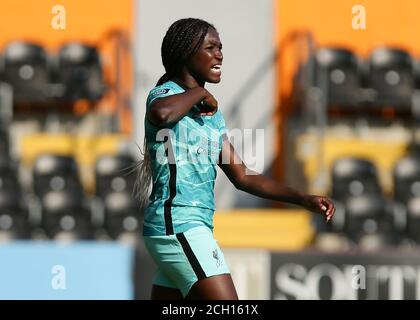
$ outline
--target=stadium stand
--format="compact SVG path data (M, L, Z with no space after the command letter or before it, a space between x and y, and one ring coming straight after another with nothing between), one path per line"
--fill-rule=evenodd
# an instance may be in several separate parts
M405 204L412 198L420 195L420 158L412 156L408 156L401 159L396 163L393 173L394 181L394 199L399 202Z
M44 49L38 44L19 41L15 41L8 44L4 51L4 64L3 81L9 83L13 88L14 101L18 103L21 102L31 103L36 102L45 102L48 97L48 85L50 81L49 75L48 58Z
M344 229L346 234L357 243L363 235L381 233L390 231L392 226L392 211L389 211L392 209L382 196L377 194L363 194L365 195L352 196L346 199L345 206L345 218Z
M409 238L413 240L418 244L420 243L420 197L417 196L410 199L407 204L407 228L406 233Z
M80 194L83 194L82 186L78 176L77 164L74 158L70 156L64 156L48 154L40 156L35 162L33 170L33 181L34 191L36 195L42 198L48 191L56 191L71 190Z
M67 239L71 240L84 239L92 239L93 233L91 223L91 213L88 206L86 205L85 198L80 196L80 193L72 190L68 190L64 191L50 191L45 194L42 199L42 227L49 238L54 239Z
M407 113L411 111L412 96L414 89L414 82L412 60L411 55L404 50L395 48L384 47L376 48L372 51L368 60L368 86L372 88L375 92L375 97L374 106L377 107L391 106L395 108L398 113L403 112Z
M142 211L138 204L129 192L109 192L104 198L104 209L105 221L104 219L105 228L108 233L113 239L117 239L123 236L127 233L139 233L141 228L143 212Z
M328 106L335 105L344 108L353 109L357 107L359 103L360 95L357 94L361 86L360 82L359 65L357 57L352 51L342 48L321 48L316 51L316 57L315 86L326 91L326 102Z
M381 187L378 178L378 176L375 165L370 161L364 159L352 158L348 157L346 158L337 159L333 165L332 170L332 197L337 200L344 201L351 196L359 196L364 194L381 195L382 193Z
M57 76L57 82L63 86L64 90L62 99L72 101L79 99L87 99L90 101L95 101L99 99L103 96L105 87L103 80L103 72L99 54L95 47L76 42L67 43L60 48L57 59L58 59L56 74Z
M30 237L30 227L28 217L28 213L25 207L22 203L22 200L20 194L18 194L9 189L0 189L0 242L2 241L20 239L26 239Z
M135 170L135 161L130 155L124 155L119 154L115 155L103 155L98 158L95 166L96 194L101 197L105 197L109 192L123 192L132 193L134 186L136 177Z

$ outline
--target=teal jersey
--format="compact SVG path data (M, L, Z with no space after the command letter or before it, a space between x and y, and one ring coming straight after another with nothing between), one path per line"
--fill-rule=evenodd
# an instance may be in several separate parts
M143 234L147 236L176 234L197 226L206 226L213 230L214 198L214 186L217 173L216 167L221 149L223 137L226 132L224 119L219 109L213 116L198 116L199 106L193 106L188 114L178 121L162 127L155 126L145 117L146 148L150 155L151 161L153 187L149 200L149 204L145 211ZM148 110L151 106L152 102L156 99L185 92L184 88L171 80L150 90L146 105Z

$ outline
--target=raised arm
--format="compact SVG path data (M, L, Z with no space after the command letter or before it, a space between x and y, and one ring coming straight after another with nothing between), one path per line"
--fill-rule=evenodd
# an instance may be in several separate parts
M219 158L219 166L236 188L249 193L266 199L275 200L298 205L309 211L324 215L327 222L333 217L335 210L333 202L326 197L306 194L286 186L270 178L257 173L247 168L228 139L224 139L222 149Z
M152 103L146 114L147 118L155 125L160 126L176 122L185 116L189 112L192 107L200 102L203 102L206 108L203 108L201 114L204 115L213 115L217 110L217 102L213 96L203 87L197 87L188 90L182 93L156 99Z

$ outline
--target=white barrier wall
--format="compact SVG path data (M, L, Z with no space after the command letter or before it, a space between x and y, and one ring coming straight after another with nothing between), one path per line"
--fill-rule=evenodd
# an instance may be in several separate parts
M118 242L81 241L64 244L54 241L12 241L1 243L0 250L0 300L104 300L126 300L133 299L135 289L132 277L133 273L135 253L134 248Z
M223 249L224 255L231 272L232 278L240 300L266 300L270 298L270 253L268 250L246 249Z
M171 23L181 18L192 17L202 18L214 24L218 30L223 44L224 61L222 71L222 82L217 85L208 85L208 88L218 100L220 108L225 116L228 128L251 129L264 129L264 140L255 141L255 131L253 131L253 144L246 142L243 157L248 165L260 172L267 170L271 164L273 153L274 132L271 120L274 109L274 78L273 67L263 71L264 65L274 51L273 20L273 0L214 0L210 1L204 0L136 0L135 27L135 48L136 78L134 114L135 139L139 145L143 145L144 129L143 123L145 108L145 102L148 92L164 72L161 61L160 50L162 40ZM216 204L219 209L227 209L240 206L247 207L265 205L261 200L238 191L233 187L220 169L216 187ZM245 100L240 101L240 112L233 116L229 114L239 97ZM259 145L262 151L255 152L255 144ZM254 76L260 70L261 76ZM241 91L246 91L245 95L240 95ZM246 83L251 85L245 88Z

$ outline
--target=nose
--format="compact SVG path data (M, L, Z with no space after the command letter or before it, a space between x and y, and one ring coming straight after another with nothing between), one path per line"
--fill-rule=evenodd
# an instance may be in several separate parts
M223 55L220 49L218 49L217 48L216 53L215 55L218 60L222 61L223 59Z

